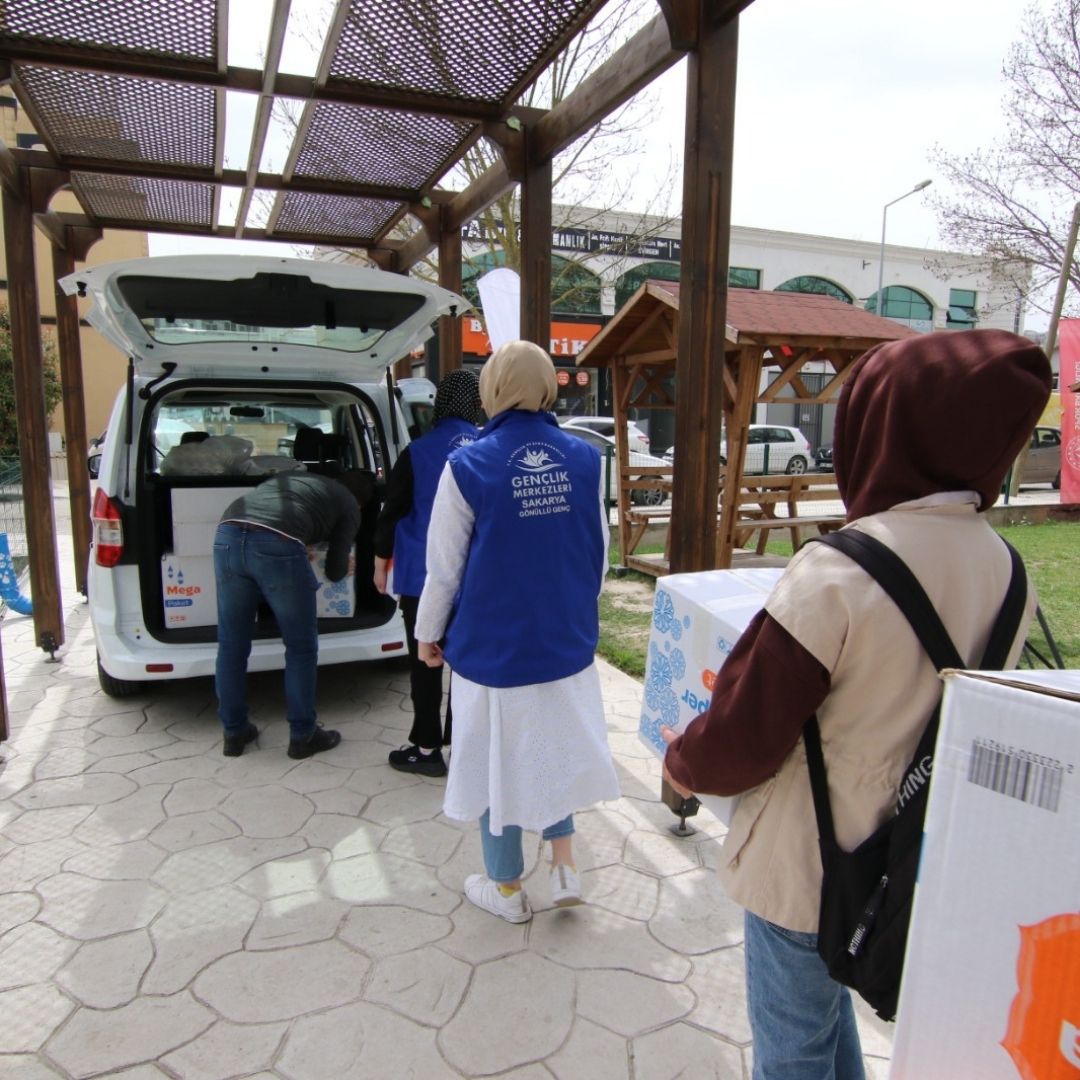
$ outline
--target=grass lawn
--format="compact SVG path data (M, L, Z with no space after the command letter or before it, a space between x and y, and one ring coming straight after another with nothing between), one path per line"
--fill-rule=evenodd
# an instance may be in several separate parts
M1080 668L1080 528L1070 523L1053 523L1004 527L998 530L1019 552L1038 593L1041 607L1066 668ZM619 669L639 679L643 679L650 629L655 578L631 572L620 578L609 575L600 599L600 638L598 653ZM1041 655L1051 661L1051 654L1044 635L1036 622L1029 633L1029 640ZM793 552L789 541L776 540L766 548L770 554L789 555ZM613 552L611 563L618 564L617 552Z

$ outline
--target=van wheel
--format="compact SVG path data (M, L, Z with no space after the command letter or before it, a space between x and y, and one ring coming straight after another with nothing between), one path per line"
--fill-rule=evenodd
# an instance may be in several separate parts
M117 679L108 674L101 665L99 656L97 662L97 670L100 687L105 694L114 698L122 698L138 693L144 689L144 684L134 681Z

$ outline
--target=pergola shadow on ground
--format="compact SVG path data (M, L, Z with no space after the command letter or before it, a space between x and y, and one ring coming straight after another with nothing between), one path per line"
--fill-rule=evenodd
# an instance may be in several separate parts
M521 335L546 347L550 323L552 163L555 155L684 56L688 58L679 380L686 412L676 434L683 462L673 483L689 507L692 493L711 486L709 454L720 433L719 373L723 366L738 14L751 0L659 0L657 15L552 110L523 109L515 103L604 4L603 0L460 0L452 17L429 0L390 4L368 0L338 0L314 77L302 77L280 70L291 2L275 0L262 69L239 68L228 64L227 0L81 6L75 18L69 0L11 0L0 12L0 70L39 134L45 150L0 146L0 176L36 638L50 654L65 644L52 509L33 234L36 225L51 240L53 278L73 273L106 228L285 241L353 249L389 272L404 273L437 248L440 285L461 291L461 227L516 185L521 199ZM78 448L86 445L77 298L59 297L57 312L77 588L85 590L90 514L88 481ZM226 95L230 92L254 96L258 104L245 168L225 168ZM273 107L285 98L303 103L295 140L281 173L261 169ZM671 564L687 571L711 565L716 524L711 513L674 541ZM442 190L438 183L481 137L499 147L500 161L463 191ZM460 315L443 319L438 334L443 371L461 364ZM267 225L249 228L246 218L256 191L273 197ZM217 221L224 188L241 189L237 218L227 225ZM60 191L73 193L80 212L57 211L52 200ZM0 740L6 736L5 709L0 712Z
M619 490L619 539L624 564L651 575L679 568L673 556L680 535L701 528L703 515L719 523L712 567L730 568L737 549L757 532L757 554L762 555L770 531L787 528L797 546L800 530L823 530L843 523L842 513L803 515L802 506L840 501L833 476L751 476L746 465L749 427L757 404L786 403L821 405L836 400L853 362L873 345L914 335L916 331L828 296L733 289L727 294L724 363L716 376L721 384L727 456L711 486L696 490L689 505L675 470L631 464L626 422L629 409L670 411L676 409L676 389L684 389L678 377L684 340L679 332L684 293L679 283L651 280L642 284L634 295L577 357L578 365L609 367L612 375ZM648 527L657 523L668 525L668 541L662 556L635 553ZM645 509L633 505L631 492L644 486L674 492L671 506ZM825 378L819 390L808 387L802 375L809 371ZM713 462L719 458L719 434L703 451ZM764 386L763 373L774 369L775 377ZM684 447L676 437L676 463Z
M250 679L250 699L261 742L238 758L224 758L211 679L190 680L115 702L99 691L87 604L65 593L66 662L42 664L31 619L9 615L0 626L9 667L13 729L0 774L0 1076L31 1079L218 1080L369 1080L498 1077L508 1080L664 1080L699 1076L743 1080L750 1075L752 1048L745 1006L742 910L723 894L715 869L723 827L703 810L685 839L668 830L678 820L656 797L660 764L638 736L643 687L603 662L598 664L621 796L576 815L575 852L589 903L569 910L551 906L546 859L536 866L536 836L525 843L532 922L511 926L464 901L462 879L483 867L477 826L442 815L444 782L398 772L386 765L387 751L405 742L412 719L406 666L398 660L320 668L319 719L344 735L336 750L304 761L289 760L279 672ZM886 1080L892 1029L856 1005L869 1078ZM69 537L60 536L67 585L71 578Z

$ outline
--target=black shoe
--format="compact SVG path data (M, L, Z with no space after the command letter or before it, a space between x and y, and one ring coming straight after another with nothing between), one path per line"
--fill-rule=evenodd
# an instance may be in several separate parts
M426 755L422 753L416 745L408 744L395 751L391 751L388 756L389 765L399 771L410 772L433 777L442 777L447 775L447 767L441 752L437 749Z
M293 759L304 759L320 752L329 750L339 745L342 737L338 731L317 727L312 735L305 741L290 741L287 752L288 756Z
M234 757L242 755L246 746L253 742L258 743L259 731L253 724L249 724L246 730L240 734L231 736L225 735L223 743L223 752L224 756Z

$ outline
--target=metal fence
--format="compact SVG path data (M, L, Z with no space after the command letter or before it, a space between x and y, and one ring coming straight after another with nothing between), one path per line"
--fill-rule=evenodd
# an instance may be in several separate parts
M27 534L24 510L21 466L19 458L0 457L0 532L7 533L11 553L17 570L24 564L28 556Z

